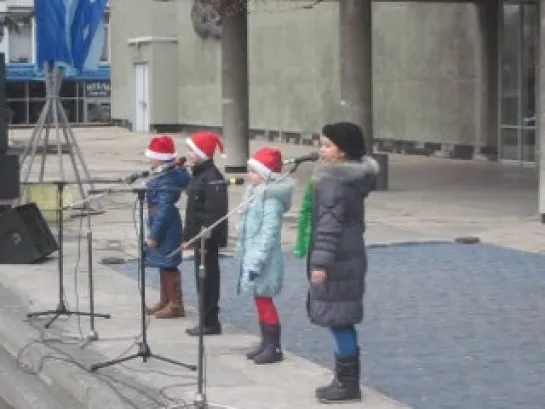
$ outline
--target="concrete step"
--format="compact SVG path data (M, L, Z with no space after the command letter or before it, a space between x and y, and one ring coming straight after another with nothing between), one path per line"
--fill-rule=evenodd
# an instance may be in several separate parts
M16 360L7 350L0 346L0 408L4 409L6 403L13 409L57 409L62 408L79 409L83 409L86 407L64 391L47 384L36 376L25 372L17 367Z

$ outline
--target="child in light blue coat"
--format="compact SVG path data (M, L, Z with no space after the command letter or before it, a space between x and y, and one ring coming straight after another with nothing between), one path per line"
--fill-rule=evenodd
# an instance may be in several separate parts
M282 157L279 149L269 148L261 148L248 162L248 177L250 184L245 195L245 200L255 196L240 212L240 219L238 225L238 234L237 253L240 263L240 275L238 285L238 292L243 291L254 296L261 332L261 343L246 354L257 364L277 363L283 359L280 340L280 326L279 317L273 299L282 289L284 274L284 264L281 246L281 231L284 213L291 207L292 196L295 183L291 178L279 179L282 168Z

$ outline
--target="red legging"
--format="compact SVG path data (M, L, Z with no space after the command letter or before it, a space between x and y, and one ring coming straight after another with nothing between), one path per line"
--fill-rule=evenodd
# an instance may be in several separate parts
M263 297L255 296L254 299L260 321L267 325L272 326L277 326L279 323L279 318L277 310L274 303L273 298L269 297Z

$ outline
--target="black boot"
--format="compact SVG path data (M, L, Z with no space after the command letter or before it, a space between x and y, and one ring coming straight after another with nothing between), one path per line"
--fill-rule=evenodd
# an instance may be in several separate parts
M281 332L280 325L274 326L270 326L263 323L263 339L264 343L263 348L260 353L256 355L253 359L256 364L266 364L279 362L283 360L283 354L281 348L280 340L280 336Z
M261 353L264 348L264 334L263 325L264 325L261 321L259 324L261 336L261 340L259 344L251 349L246 353L246 357L251 360Z
M221 335L222 333L222 328L220 323L219 322L213 325L204 325L203 328L203 336L217 335ZM187 335L196 337L200 335L199 330L200 332L200 329L198 325L194 327L189 329L185 331Z
M357 401L361 401L360 374L360 359L359 354L351 357L336 357L335 372L335 376L330 385L317 388L315 392L316 398L322 403L337 403Z

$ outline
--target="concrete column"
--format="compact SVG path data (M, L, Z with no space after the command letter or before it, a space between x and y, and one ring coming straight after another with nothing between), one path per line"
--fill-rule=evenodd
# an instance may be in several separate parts
M222 39L221 43L222 57L222 111L223 133L227 157L225 171L232 173L239 173L246 172L246 166L249 155L249 99L248 58L247 9L246 0L240 0L241 6L238 11L228 11L222 18Z
M475 151L475 155L486 154L498 154L499 120L499 71L498 67L499 61L499 39L500 9L501 5L499 0L483 0L477 4L478 16L481 36L480 47L481 54L480 61L481 90L480 95L481 111L480 120L480 131L476 138Z
M374 135L373 120L373 102L372 21L372 0L339 0L340 50L340 82L342 119L353 122L361 126L366 137L368 152L372 152ZM388 156L384 154L373 154L381 169L375 184L375 190L388 190Z
M539 0L540 30L539 46L538 49L539 51L538 56L539 62L537 70L537 120L537 130L539 147L536 160L538 166L539 178L539 205L538 205L542 223L545 223L545 155L543 149L545 146L545 0Z
M373 102L372 69L372 0L339 0L340 41L340 73L341 111L343 115L343 120L354 122L362 127L367 138L368 147L372 147L373 131Z

